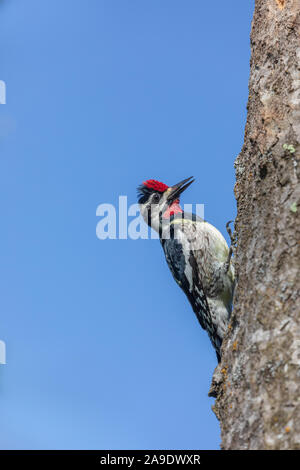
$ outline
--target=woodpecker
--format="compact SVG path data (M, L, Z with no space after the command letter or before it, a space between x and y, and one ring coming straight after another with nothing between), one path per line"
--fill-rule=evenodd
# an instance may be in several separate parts
M234 286L234 268L231 261L232 247L229 248L223 236L215 227L194 214L188 213L182 210L179 200L181 193L187 189L194 181L192 176L170 187L163 183L152 179L144 182L138 187L138 201L141 213L146 223L158 233L167 263L176 282L185 293L200 324L207 332L216 351L218 362L220 362L222 341L228 325L231 312Z

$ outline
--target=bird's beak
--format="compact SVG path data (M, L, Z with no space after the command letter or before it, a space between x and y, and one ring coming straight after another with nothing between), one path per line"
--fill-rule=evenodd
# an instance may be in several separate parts
M173 186L167 189L167 201L170 202L170 203L179 198L180 194L184 191L195 181L192 177L188 177L190 178L185 179Z

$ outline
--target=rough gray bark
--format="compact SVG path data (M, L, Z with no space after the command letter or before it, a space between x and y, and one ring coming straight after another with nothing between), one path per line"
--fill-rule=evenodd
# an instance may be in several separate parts
M243 149L235 162L236 174L235 193L237 201L238 213L235 225L237 236L237 247L235 261L237 280L232 318L223 346L222 362L215 372L210 393L217 399L213 408L221 424L223 449L300 449L300 324L299 312L300 308L300 226L299 222L300 210L300 75L299 71L300 57L299 29L300 21L300 0L256 0L251 35L251 64L249 88L248 112Z

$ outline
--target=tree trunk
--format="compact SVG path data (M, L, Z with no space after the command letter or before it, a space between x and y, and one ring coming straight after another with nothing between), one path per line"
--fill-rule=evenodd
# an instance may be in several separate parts
M236 174L235 194L238 210L235 226L237 238L237 247L234 261L237 279L234 300L234 307L228 332L224 341L222 362L215 372L210 392L217 399L213 408L220 422L222 433L222 449L300 449L300 360L300 272L300 183L300 75L299 71L300 55L299 27L300 23L300 9L299 0L256 0L251 35L251 64L249 88L248 112L243 149L235 162Z

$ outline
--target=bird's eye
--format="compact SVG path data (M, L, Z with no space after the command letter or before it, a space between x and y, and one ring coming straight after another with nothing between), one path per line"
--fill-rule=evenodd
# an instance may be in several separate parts
M158 203L160 199L160 195L157 193L156 192L153 196L153 200L152 198L153 203Z

